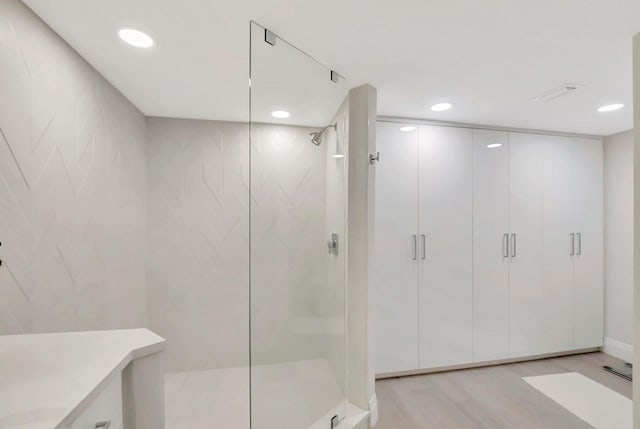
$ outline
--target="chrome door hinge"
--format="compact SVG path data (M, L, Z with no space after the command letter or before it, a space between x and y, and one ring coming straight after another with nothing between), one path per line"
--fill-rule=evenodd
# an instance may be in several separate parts
M375 162L379 162L380 158L380 153L378 152L377 151L375 155L371 154L369 156L369 161L372 166Z

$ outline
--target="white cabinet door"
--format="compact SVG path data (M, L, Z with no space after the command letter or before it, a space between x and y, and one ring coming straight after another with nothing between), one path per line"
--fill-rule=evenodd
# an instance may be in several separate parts
M505 236L509 231L509 159L508 132L473 130L473 309L473 362L481 362L508 358L509 270L509 260Z
M601 140L583 139L574 139L574 227L576 234L576 255L574 259L574 297L575 303L574 326L575 331L574 345L577 349L603 346L603 202L603 149Z
M472 155L472 130L437 126L420 126L420 173L419 188L420 202L419 207L420 229L420 364L421 368L430 368L468 363L472 361Z
M375 231L374 273L373 277L375 298L376 370L377 374L417 369L419 365L419 340L418 335L419 319L417 243L418 239L418 159L419 133L417 128L411 132L400 132L401 124L379 122L377 129L377 147L380 153L380 161L376 164Z
M542 202L543 220L543 276L541 284L541 301L540 312L537 316L537 322L542 332L542 339L540 353L549 353L573 350L573 231L573 142L570 138L551 136L541 136L543 157L543 198Z
M121 429L123 426L123 409L122 378L121 373L118 373L114 379L108 382L101 392L95 397L88 406L74 421L71 425L69 429L80 429L95 428L97 423L106 422L110 423L110 429Z
M543 138L538 135L510 133L509 137L510 165L510 249L511 259L510 266L509 333L510 357L530 356L539 354L543 351L542 342L543 333L539 324L542 303L543 220L542 211L542 202Z

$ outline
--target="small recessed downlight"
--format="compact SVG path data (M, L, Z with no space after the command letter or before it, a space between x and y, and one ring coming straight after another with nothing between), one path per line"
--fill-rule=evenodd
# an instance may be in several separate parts
M118 31L119 37L126 43L135 47L142 48L148 48L154 46L154 41L150 36L143 32L130 28L124 28Z
M280 110L275 110L277 111L273 111L271 114L274 118L281 119L285 119L290 117L291 116L289 112L288 111Z
M404 126L400 128L400 131L405 132L410 132L416 130L416 127L414 126Z
M497 148L502 146L502 144L500 143L491 143L493 144L489 144L488 143L487 148Z
M437 112L441 112L446 111L452 108L454 104L446 102L444 103L440 103L436 104L431 107L431 110Z
M623 108L624 106L624 104L608 104L610 105L605 105L597 109L598 112L609 112L619 110Z

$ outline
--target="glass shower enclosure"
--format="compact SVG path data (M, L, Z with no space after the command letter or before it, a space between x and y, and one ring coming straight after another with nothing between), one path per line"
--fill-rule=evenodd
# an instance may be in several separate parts
M345 416L345 383L346 357L345 342L346 221L347 110L345 100L348 91L345 79L272 32L256 23L251 23L250 106L250 416L252 429L273 429L329 428Z

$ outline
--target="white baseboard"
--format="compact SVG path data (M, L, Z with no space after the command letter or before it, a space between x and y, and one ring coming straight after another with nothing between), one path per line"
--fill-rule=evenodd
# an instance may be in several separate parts
M606 354L616 357L627 362L633 362L633 346L629 344L610 338L605 338L604 342L604 346L602 351Z
M502 359L489 361L478 362L467 364L421 369L387 373L382 373L376 374L376 380L416 375L420 375L466 369L486 367L513 363L517 363L543 359L557 357L561 357L594 352L601 351L602 347L590 347L592 348L581 349L538 355Z
M378 406L377 395L374 393L372 397L370 398L369 403L369 409L370 413L369 418L369 427L370 429L374 427L377 423L378 419Z

